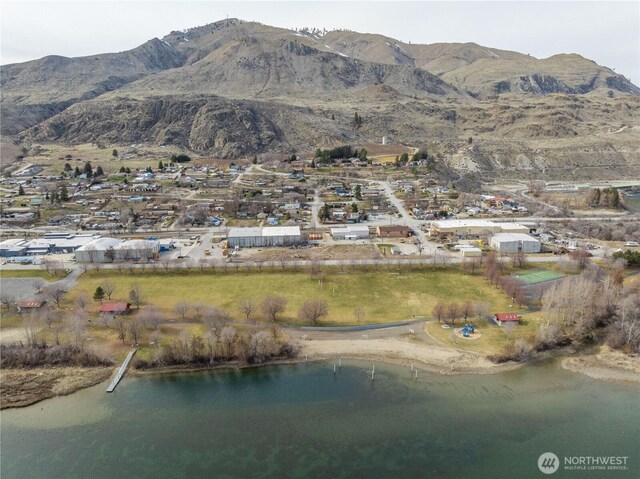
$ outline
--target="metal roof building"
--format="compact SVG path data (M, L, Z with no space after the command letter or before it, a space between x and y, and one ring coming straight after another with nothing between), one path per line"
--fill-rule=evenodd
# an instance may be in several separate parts
M114 247L115 257L116 260L129 260L152 259L156 257L159 252L160 244L158 240L125 240Z
M499 222L501 223L480 219L465 219L463 220L440 220L431 222L429 232L430 236L449 235L463 236L468 235L474 236L479 235L505 232L516 233L529 233L530 229L526 226L517 223Z
M75 252L76 259L78 262L91 263L99 263L112 262L115 258L114 246L115 247L123 241L119 239L106 237L102 238L98 238L87 244L79 248Z
M367 225L357 224L353 224L342 227L335 227L331 228L331 234L333 238L338 240L343 239L363 239L369 237L369 228Z
M279 227L267 227L231 228L227 235L227 242L229 247L245 247L288 246L297 244L301 242L301 234L299 226L283 226Z
M500 233L493 236L490 241L490 245L492 248L500 253L513 254L521 252L524 253L539 253L541 250L541 242L529 235L518 233Z

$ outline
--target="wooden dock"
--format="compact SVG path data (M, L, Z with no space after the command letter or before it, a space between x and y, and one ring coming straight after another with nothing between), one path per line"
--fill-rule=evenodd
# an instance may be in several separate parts
M117 374L105 392L109 393L113 392L118 384L122 378L130 361L137 350L138 349L134 349L129 352L123 363L119 369Z

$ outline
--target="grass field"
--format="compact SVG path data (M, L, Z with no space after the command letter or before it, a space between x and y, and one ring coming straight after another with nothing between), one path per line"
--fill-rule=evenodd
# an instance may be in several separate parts
M222 307L230 311L234 317L239 317L238 306L242 298L250 298L259 303L267 295L282 295L288 302L282 321L289 323L298 323L297 312L303 302L310 299L322 298L328 302L329 315L324 319L323 324L355 324L354 313L359 307L364 313L361 322L370 323L390 322L410 319L413 315L430 317L434 304L439 300L462 302L468 299L489 301L495 309L507 309L509 303L508 298L479 275L465 275L453 269L436 271L409 271L400 273L378 272L325 273L322 283L303 272L266 272L258 273L230 272L225 274L175 273L164 274L146 273L131 276L109 271L84 273L78 280L78 285L68 294L67 305L72 308L74 297L83 292L91 298L97 286L108 279L116 283L117 287L112 300L127 300L128 292L134 284L139 284L143 297L143 304L153 304L173 318L173 306L180 301L197 302ZM97 313L99 303L92 303L87 311Z
M559 279L566 275L558 271L544 270L539 270L523 273L513 274L512 276L517 279L528 285L538 284L539 283Z
M4 269L0 268L0 278L42 278L48 281L56 281L64 278L69 272L65 272L64 275L54 276L45 270L38 270L34 269L24 270L20 270Z

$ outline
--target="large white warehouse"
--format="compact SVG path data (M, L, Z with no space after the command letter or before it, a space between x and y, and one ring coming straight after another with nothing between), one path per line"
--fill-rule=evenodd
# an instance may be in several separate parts
M159 241L155 240L124 240L113 238L99 238L76 250L75 254L77 262L90 263L104 263L116 261L131 260L152 259L156 258L160 248Z
M331 227L331 233L332 237L337 240L341 240L345 239L350 240L364 239L369 237L369 229L367 225L355 224L351 224L343 227Z
M299 225L284 227L267 227L231 228L227 235L227 240L228 246L233 248L237 246L245 248L250 247L283 246L289 246L301 243L301 233Z
M526 253L539 253L541 250L541 242L529 235L517 233L499 233L491 237L490 246L499 253L509 254L513 254L521 252Z

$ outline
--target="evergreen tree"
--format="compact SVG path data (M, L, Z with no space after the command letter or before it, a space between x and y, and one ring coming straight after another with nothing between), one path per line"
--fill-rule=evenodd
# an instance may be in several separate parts
M96 170L95 175L96 177L100 177L105 176L104 172L101 166L98 166Z
M409 159L408 152L407 154L406 152L402 154L399 159L400 163L404 164L408 163Z
M361 200L362 199L361 190L361 185L356 185L355 190L355 197L357 200Z
M356 203L354 201L351 206L352 211L353 213L357 213L358 211L358 207Z
M20 185L18 191L18 195L22 196L26 194L25 193L24 189L22 185Z
M469 137L467 141L469 143L467 144L472 144L473 142L473 138L471 137Z
M93 175L93 171L91 163L87 161L84 166L83 171L87 178L91 178Z
M125 173L130 174L131 174L131 171L129 167L128 166L125 170Z
M81 175L82 174L79 168L76 166L74 173L74 177L77 177Z
M367 150L363 148L360 152L358 156L361 161L367 161L367 154L368 154Z
M316 168L316 166L315 159L312 159L310 167L312 168Z
M73 171L73 169L71 165L67 162L64 166L64 171L69 172Z
M126 173L125 167L123 166L119 169L119 173Z
M320 218L323 222L324 221L330 218L330 209L328 204L326 203L325 202L320 212Z
M116 158L118 157L118 153L117 149L113 149L112 151L112 155L115 159Z
M159 161L158 168L159 170L163 170L164 168L163 162L161 161Z
M335 116L332 112L331 119L331 120L335 120Z
M60 190L59 199L61 202L65 202L69 200L68 191L66 185L62 185L61 189Z
M105 294L104 289L100 286L98 286L95 291L93 295L93 299L96 301L98 301L102 302L103 298L104 300Z
M252 160L252 164L257 164L258 162L257 154L256 156L255 154Z

